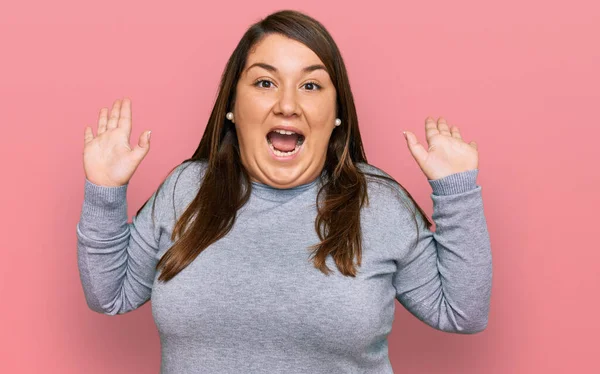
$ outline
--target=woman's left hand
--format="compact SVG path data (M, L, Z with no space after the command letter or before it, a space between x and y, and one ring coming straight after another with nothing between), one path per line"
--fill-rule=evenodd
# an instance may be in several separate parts
M478 168L478 154L477 145L474 141L467 143L463 140L459 131L458 127L454 126L449 127L444 118L440 117L436 123L432 117L428 116L425 121L426 138L429 146L427 150L418 141L417 137L410 131L404 131L409 150L421 169L429 180L436 180L452 174Z

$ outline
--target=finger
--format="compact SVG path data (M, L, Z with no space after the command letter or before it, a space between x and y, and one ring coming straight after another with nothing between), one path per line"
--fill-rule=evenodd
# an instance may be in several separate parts
M470 145L477 150L478 148L478 146L476 142L474 141L470 142L469 145Z
M118 122L118 127L126 129L128 134L130 134L131 130L131 100L128 98L124 98L122 102L122 105L120 110L120 114Z
M425 125L426 139L429 142L431 138L435 135L439 134L439 131L434 119L430 116L428 116L425 121Z
M417 138L414 134L409 131L404 131L408 146L411 153L415 159L419 164L427 158L428 153L426 149L419 143Z
M119 115L120 111L121 103L120 99L117 99L113 104L107 126L107 129L113 129L117 127Z
M455 138L463 140L459 130L457 126L452 126L451 129L452 136Z
M138 143L134 148L132 152L134 156L138 161L143 159L148 152L150 147L150 135L151 131L146 131L146 132L141 133L139 138Z
M437 122L437 126L441 134L447 136L451 136L448 125L446 121L443 117L439 117Z
M98 126L97 134L99 135L100 134L106 131L106 128L108 120L108 108L102 108L99 115Z
M84 144L86 144L93 140L93 134L91 126L87 126L85 127L84 136Z

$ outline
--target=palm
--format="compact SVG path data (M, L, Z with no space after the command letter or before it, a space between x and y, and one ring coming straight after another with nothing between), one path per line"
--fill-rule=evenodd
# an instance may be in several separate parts
M431 180L440 179L451 174L478 168L478 154L476 142L467 143L463 140L457 127L454 126L450 129L443 118L439 119L437 125L431 117L428 117L425 124L427 141L429 146L427 150L419 143L415 135L408 131L406 131L407 142L411 153L426 176Z
M132 168L131 149L129 145L129 138L125 135L123 130L117 128L109 132L106 132L85 145L84 152L84 162L87 169L102 170L106 170L106 180L119 184L124 184L129 178L130 171Z
M117 100L113 106L109 120L107 108L103 108L100 115L98 127L98 135L94 137L90 127L86 128L84 151L84 168L87 179L96 184L107 186L120 186L126 184L130 179L149 149L149 144L146 133L141 134L138 144L134 149L131 148L129 139L131 131L131 108L130 101L126 99L121 106L121 101Z

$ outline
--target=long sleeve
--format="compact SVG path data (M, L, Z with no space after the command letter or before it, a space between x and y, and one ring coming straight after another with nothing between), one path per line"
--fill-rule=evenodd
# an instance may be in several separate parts
M442 331L467 334L480 332L487 327L492 283L492 258L490 241L482 201L481 186L476 185L477 169L450 175L438 180L428 180L432 188L433 212L432 218L436 225L435 233L426 228L424 219L417 213L419 233L418 242L416 229L408 232L408 242L415 247L410 249L397 261L398 269L393 280L397 293L397 299L409 312L428 325Z
M169 206L172 210L172 178L175 173L171 173L159 190L153 194L138 215L132 218L132 222L128 223L126 194L128 185L116 187L99 186L85 179L84 198L80 219L76 226L77 240L77 254L80 277L87 304L94 311L108 315L123 314L138 308L150 299L157 261L156 255L159 249L160 236L163 231L160 224L164 219ZM154 215L151 208L156 199Z

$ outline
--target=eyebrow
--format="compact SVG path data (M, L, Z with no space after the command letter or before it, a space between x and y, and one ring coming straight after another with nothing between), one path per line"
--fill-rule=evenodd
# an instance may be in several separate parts
M260 62L258 62L253 64L246 69L246 73L247 72L253 67L257 67L256 66L264 68L266 70L276 73L278 72L278 69L275 67L266 63ZM306 73L321 69L327 71L327 70L324 65L320 64L313 64L302 69L303 73Z

